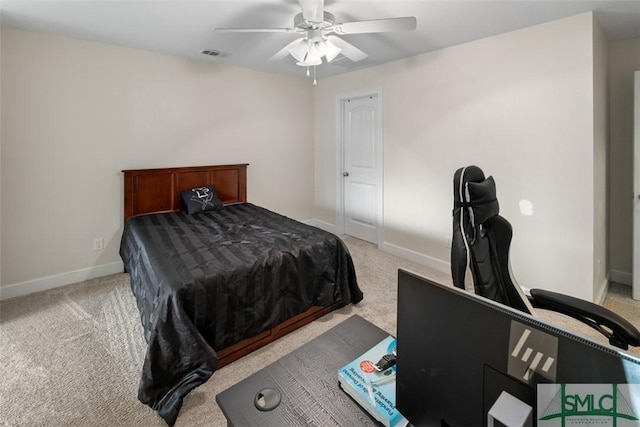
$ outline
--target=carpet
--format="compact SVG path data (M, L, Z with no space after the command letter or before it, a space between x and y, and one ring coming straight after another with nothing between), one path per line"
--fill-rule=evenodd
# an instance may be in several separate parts
M138 383L146 346L134 297L130 292L128 274L117 274L69 286L0 302L0 426L167 426L152 410L137 400ZM391 334L395 334L397 291L397 268L405 268L443 283L452 284L448 275L378 250L371 244L349 237L344 237L356 265L359 283L366 297L361 303L342 308L215 372L211 379L187 396L175 426L226 426L226 422L215 400L216 395L237 382L309 341L354 314L358 314ZM630 289L624 286L612 286L605 304L640 327L640 303L630 299ZM574 321L561 318L555 322L600 340L598 334Z

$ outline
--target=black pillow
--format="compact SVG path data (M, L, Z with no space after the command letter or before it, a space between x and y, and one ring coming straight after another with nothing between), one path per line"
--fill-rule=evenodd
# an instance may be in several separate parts
M201 187L197 187L190 190L181 191L181 197L188 213L188 214L192 214L205 211L222 209L223 205L217 194L214 186L205 186Z

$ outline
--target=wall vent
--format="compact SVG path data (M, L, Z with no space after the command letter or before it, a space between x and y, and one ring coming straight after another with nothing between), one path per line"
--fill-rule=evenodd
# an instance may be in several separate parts
M200 52L201 54L211 56L223 58L230 55L225 53L210 49L202 49Z

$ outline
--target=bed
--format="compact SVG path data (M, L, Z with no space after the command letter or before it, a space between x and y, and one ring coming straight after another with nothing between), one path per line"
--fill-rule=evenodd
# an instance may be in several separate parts
M124 227L120 251L138 307L147 345L138 398L155 410L170 425L174 425L186 394L209 379L215 370L342 306L362 300L363 295L358 286L352 260L347 248L337 236L247 202L246 183L247 164L132 170L124 170ZM215 187L221 204L215 209L190 214L184 211L181 196L185 190Z

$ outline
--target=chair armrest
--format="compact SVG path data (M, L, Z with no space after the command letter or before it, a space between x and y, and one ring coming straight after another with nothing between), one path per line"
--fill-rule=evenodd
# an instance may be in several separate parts
M561 294L545 290L537 289L530 289L531 302L534 307L556 311L581 321L599 331L609 339L610 344L624 349L628 349L628 345L636 346L640 345L640 331L624 318L613 312L599 305L584 300Z

